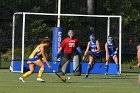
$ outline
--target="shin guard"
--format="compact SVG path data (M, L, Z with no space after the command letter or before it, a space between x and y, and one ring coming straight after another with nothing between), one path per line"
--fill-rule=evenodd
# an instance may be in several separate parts
M44 68L40 68L38 75L38 78L41 78L44 71Z
M107 75L109 67L108 65L105 65L106 73Z
M87 70L86 74L89 75L90 72L93 68L94 67L90 64L88 64Z
M32 73L29 71L27 72L21 76L23 77L21 78L25 78L31 75Z

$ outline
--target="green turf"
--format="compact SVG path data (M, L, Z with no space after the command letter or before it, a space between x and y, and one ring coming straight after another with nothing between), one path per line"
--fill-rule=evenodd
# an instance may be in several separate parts
M51 74L45 73L43 74L43 78L44 78L46 82L45 83L41 83L36 81L37 73L32 74L31 76L25 79L27 83L23 83L18 80L18 78L23 74L17 73L12 73L7 70L0 70L0 93L140 93L140 87L138 87L137 82L137 77L138 77L137 73L123 73L123 74L119 76L111 75L96 75L94 74L90 75L90 79L85 80L83 79L84 75L80 76L73 76L72 74L68 74L62 77L64 78L71 77L71 80L67 81L67 83L63 83L60 81L58 79L55 74Z

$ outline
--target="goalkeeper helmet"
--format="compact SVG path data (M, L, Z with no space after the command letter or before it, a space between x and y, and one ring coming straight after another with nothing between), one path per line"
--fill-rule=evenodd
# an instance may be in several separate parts
M107 40L108 44L112 44L113 42L113 37L112 36L108 36Z
M90 36L90 41L93 42L96 40L95 35L93 34L91 35Z
M73 30L69 30L68 33L68 35L71 39L74 35L74 34Z

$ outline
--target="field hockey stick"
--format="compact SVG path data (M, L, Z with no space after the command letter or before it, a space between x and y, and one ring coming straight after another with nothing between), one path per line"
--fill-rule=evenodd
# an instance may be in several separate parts
M64 79L52 68L50 68L56 75L59 79L60 80L63 82L66 82L66 79Z

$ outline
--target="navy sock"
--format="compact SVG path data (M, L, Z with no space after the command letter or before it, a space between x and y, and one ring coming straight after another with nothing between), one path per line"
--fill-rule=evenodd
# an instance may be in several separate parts
M119 73L119 64L116 64L117 70Z
M93 68L93 66L89 64L88 63L87 70L86 74L88 75Z
M106 73L108 73L108 70L109 66L107 65L105 65Z

